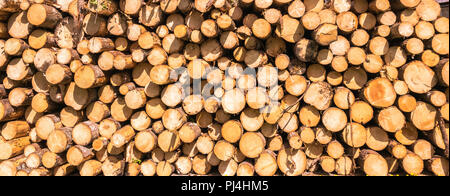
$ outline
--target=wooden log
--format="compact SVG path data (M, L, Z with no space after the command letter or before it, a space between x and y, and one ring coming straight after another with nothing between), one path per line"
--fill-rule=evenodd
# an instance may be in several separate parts
M102 15L106 15L108 16L116 12L118 8L118 2L111 0L97 0L99 1L91 2L87 5L87 9L92 12Z
M97 66L95 65L87 65L80 67L75 73L74 78L75 84L79 87L84 89L96 87L104 85L107 82L106 77L102 70Z
M42 4L32 4L29 8L27 12L27 18L29 22L33 25L34 25L46 28L54 28L57 24L62 18L62 16L60 12L54 7L48 5Z
M90 53L99 53L105 51L113 50L115 47L114 48L114 43L111 39L107 38L99 37L94 37L89 40L89 45L88 45Z
M397 96L396 95L395 91L392 84L388 79L384 78L376 78L376 79L369 81L366 88L364 90L364 96L365 98L372 106L377 107L388 107L394 104L395 101Z
M388 164L385 158L376 152L371 150L363 150L361 153L359 160L361 165L362 165L362 168L366 174L366 175L371 176L387 176L388 174Z
M322 122L325 127L329 130L333 132L338 132L345 128L347 121L347 116L343 110L333 107L329 107L322 115Z
M30 144L30 137L28 136L24 137L22 137L10 140L0 144L1 153L0 154L0 158L1 160L5 160L18 155L22 154L25 147L26 146Z
M1 134L5 140L10 140L21 137L26 136L27 136L30 130L30 128L29 124L25 121L9 121L3 125L1 130Z
M277 164L280 170L285 174L289 176L297 176L303 173L306 169L306 157L305 153L301 150L298 150L290 148L284 148L278 153L277 160Z
M389 132L394 133L403 128L406 122L405 117L401 111L396 107L395 106L391 106L380 111L377 117L378 124L385 130Z
M84 165L82 164L89 160L94 156L94 154L91 149L79 145L75 145L75 146L70 147L67 152L66 157L69 164L75 166Z
M119 4L120 9L126 14L133 15L139 14L138 13L141 7L144 3L142 0L121 0Z
M402 168L410 175L417 175L421 174L424 168L424 163L422 159L419 156L412 152L408 152L404 159L402 161Z
M438 79L434 71L420 61L412 61L406 65L402 71L403 71L403 78L406 83L407 83L410 90L416 93L422 94L427 92L431 90L437 83ZM414 79L414 83L412 78L419 72L421 76L419 80Z
M21 39L25 38L31 33L33 26L28 20L27 17L27 12L25 11L19 11L21 12L16 12L11 15L8 20L8 34L12 37Z

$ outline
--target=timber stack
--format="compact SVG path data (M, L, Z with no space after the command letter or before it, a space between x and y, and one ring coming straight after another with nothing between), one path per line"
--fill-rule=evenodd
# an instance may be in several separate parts
M433 0L54 0L0 0L0 176L58 176L71 175L92 176L215 175L234 176L363 175L376 176L399 175L426 175L449 176L449 18L441 16L441 5Z

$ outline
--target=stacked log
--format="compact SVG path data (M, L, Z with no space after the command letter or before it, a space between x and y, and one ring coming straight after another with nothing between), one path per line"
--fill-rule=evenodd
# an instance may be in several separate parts
M42 176L53 175L110 176L221 175L225 176L320 175L429 175L448 176L449 132L449 19L441 15L441 6L434 0L198 0L68 0L54 1L32 0L0 0L0 175Z

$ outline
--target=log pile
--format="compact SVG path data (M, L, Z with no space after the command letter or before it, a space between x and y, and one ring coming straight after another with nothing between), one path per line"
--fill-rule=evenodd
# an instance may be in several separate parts
M442 7L434 0L129 0L0 0L0 175L19 176L78 175L85 176L222 175L226 176L319 175L430 175L449 176L449 18L440 16Z

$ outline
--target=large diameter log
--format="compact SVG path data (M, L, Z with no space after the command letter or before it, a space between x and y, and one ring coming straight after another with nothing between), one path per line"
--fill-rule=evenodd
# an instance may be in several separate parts
M62 18L61 14L55 7L43 4L34 4L29 7L29 8L27 12L27 18L29 22L33 25L40 26L46 28L54 28L57 24Z
M322 24L322 25L315 29L313 35L314 38L317 43L323 46L329 45L332 42L336 40L337 40L338 30L336 25L330 24Z
M388 107L394 104L396 99L397 95L392 84L388 79L384 78L377 78L368 82L366 89L365 87L364 92L364 96L365 98L372 106L377 107Z
M28 136L24 137L18 138L0 144L0 160L5 160L18 155L22 154L25 147L26 146L30 144L30 137Z
M426 93L432 89L438 82L438 78L435 72L430 68L420 61L413 61L409 63L403 68L403 72L402 76L404 81L408 84L408 88L413 92L421 94Z
M364 151L361 151L360 157L359 159L363 169L367 176L387 176L388 174L388 164L384 157L377 153L377 152L370 150L363 150Z
M76 29L74 19L71 17L66 17L61 20L61 22L55 27L55 31L54 33L57 38L57 45L61 48L74 48L78 42L79 38L75 36L78 29Z
M277 157L277 163L280 170L285 174L289 176L297 176L303 173L306 169L307 164L306 163L307 159L305 154L302 150L298 150L290 148L283 148L279 153Z
M332 92L331 87L328 83L324 82L317 82L319 83L314 83L310 85L308 89L305 93L304 98L305 103L307 103L313 106L319 110L325 110L330 107L333 97L333 90Z
M23 12L17 12L15 13L9 18L8 23L8 32L11 37L22 39L27 37L31 32L33 25L28 21L27 16L27 12L25 11L21 11Z

